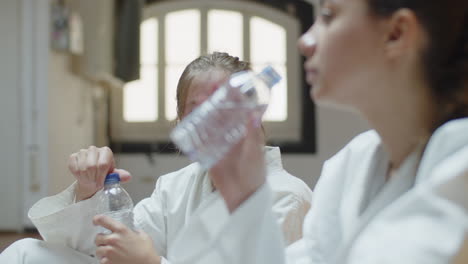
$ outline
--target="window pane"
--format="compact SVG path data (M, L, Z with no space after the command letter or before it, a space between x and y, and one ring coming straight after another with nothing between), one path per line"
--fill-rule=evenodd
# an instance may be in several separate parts
M166 16L165 32L166 63L171 64L182 64L192 60L199 56L200 48L200 11L194 9L172 12Z
M208 52L213 53L211 52L217 51L226 52L243 60L243 38L242 29L243 27L242 22L243 18L240 12L219 10L213 9L208 12Z
M165 80L165 118L168 120L175 120L176 116L176 91L177 83L182 72L187 64L200 55L200 12L196 9L191 9L189 10L178 11L169 13L166 17L166 57Z
M252 17L250 22L251 30L250 34L251 42L250 40L251 54L251 62L255 64L260 63L267 63L284 64L286 61L286 33L284 28L276 24L262 18L256 17Z
M177 109L176 96L177 84L180 77L186 65L171 65L166 68L166 76L165 74L166 79L165 102L165 115L167 120L172 121L176 119L177 115Z
M287 120L287 73L285 65L286 65L286 32L284 28L272 22L259 17L252 17L250 22L251 30L250 36L251 60L254 70L258 72L262 70L267 65L272 65L278 72L281 75L282 79L277 85L273 87L269 106L264 116L265 121L279 122Z
M123 97L123 110L124 120L127 122L152 122L156 121L158 116L157 107L157 48L158 50L157 42L158 22L156 18L149 18L141 23L140 30L140 61L141 65L140 70L140 79L128 83L124 86Z
M124 86L123 96L124 102L124 120L127 122L153 122L158 119L157 102L157 66L142 66L140 69L140 80L133 81L128 83Z
M279 122L286 121L288 116L287 109L287 80L286 69L285 65L270 64L280 75L282 77L281 81L272 88L270 102L266 112L263 118L264 121ZM251 66L255 72L260 72L268 64L255 64Z
M157 39L158 33L158 22L156 18L151 18L142 22L140 29L140 52L141 50L140 63L143 64L148 64L155 65L158 59L157 55L158 45Z

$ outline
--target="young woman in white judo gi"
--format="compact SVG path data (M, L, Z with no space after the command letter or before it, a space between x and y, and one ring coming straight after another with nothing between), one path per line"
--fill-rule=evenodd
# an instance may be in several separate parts
M0 260L6 259L10 263L133 263L167 263L166 255L172 251L172 244L176 236L198 207L222 200L219 196L214 196L215 186L207 172L196 163L158 178L153 194L136 205L134 211L134 218L137 232L130 230L121 224L107 217L93 218L96 214L97 193L103 186L105 175L110 172L118 172L124 182L129 180L131 176L127 171L115 168L112 151L108 147L98 148L93 146L70 155L69 168L77 181L66 190L58 195L42 199L31 208L29 216L46 242L31 239L20 241L14 244L1 255ZM305 215L310 207L312 193L303 181L291 175L283 169L280 152L277 147L265 147L262 139L262 146L266 164L269 184L274 193L272 209L288 244L302 238L302 225ZM207 99L216 88L234 72L250 69L249 64L225 53L217 52L200 57L189 64L181 76L177 89L178 117L182 118L189 114L193 109ZM110 235L97 235L97 228L94 224L104 226L113 231ZM263 137L263 130L259 128L254 132ZM95 253L97 258L92 257Z
M225 203L215 203L203 208L196 213L173 245L174 251L169 253L172 263L312 263L357 263L361 264L390 263L407 264L449 263L456 262L460 253L467 251L468 210L468 0L319 0L316 23L299 39L299 49L307 57L304 65L312 99L319 104L336 106L356 111L365 118L373 129L358 136L324 164L322 173L314 192L312 207L304 222L304 237L284 250L284 240L270 208L271 188L267 185L260 138L255 132L255 122L252 121L250 133L210 173L219 195L224 198ZM208 217L216 213L218 217Z

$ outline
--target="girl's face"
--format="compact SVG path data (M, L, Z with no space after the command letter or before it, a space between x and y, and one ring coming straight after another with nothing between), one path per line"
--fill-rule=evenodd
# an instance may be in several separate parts
M198 106L211 96L212 93L217 89L219 85L223 83L229 76L226 72L218 69L210 69L207 71L199 74L193 78L191 83L189 87L187 87L187 95L186 93L184 112L182 118L186 116L191 112Z
M384 42L384 35L380 33L382 26L378 19L371 17L367 4L367 0L320 0L316 22L299 40L299 49L306 58L304 66L306 73L306 80L311 87L310 96L319 103L328 103L356 107L377 95L374 86L378 86L379 75L382 71L382 46Z

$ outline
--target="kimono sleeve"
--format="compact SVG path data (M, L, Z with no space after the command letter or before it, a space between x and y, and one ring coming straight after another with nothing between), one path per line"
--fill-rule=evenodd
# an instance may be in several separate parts
M38 230L44 240L50 243L60 244L65 245L78 251L88 255L94 255L95 251L95 247L94 240L96 235L99 231L98 227L94 226L91 219L97 214L96 208L98 192L92 197L86 200L77 203L73 203L75 192L76 182L59 194L41 199L29 210L28 215L31 220Z
M163 185L163 177L160 177L156 183L156 188L150 197L146 198L137 204L134 209L134 222L137 228L141 229L149 235L153 240L154 245L157 252L160 256L166 256L167 252L167 234L166 230L167 210L165 206L165 200L160 187Z

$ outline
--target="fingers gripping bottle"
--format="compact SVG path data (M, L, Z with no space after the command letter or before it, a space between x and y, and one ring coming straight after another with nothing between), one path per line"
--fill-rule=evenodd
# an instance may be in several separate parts
M111 173L106 176L103 190L99 193L98 202L99 200L98 209L98 213L101 214L107 215L116 220L122 223L128 227L134 230L133 217L133 202L131 198L127 192L121 187L120 182L120 177L118 173ZM109 234L111 231L107 229L102 228L101 232Z
M261 73L256 74L251 71L244 71L232 74L228 81L219 87L210 97L187 116L175 127L170 136L172 140L178 147L183 152L193 161L198 161L204 169L209 169L214 165L245 135L249 119L254 118L260 121L268 105L271 88L282 79L278 74L271 66L266 66Z

